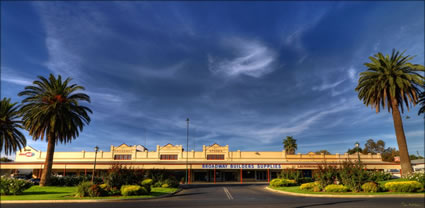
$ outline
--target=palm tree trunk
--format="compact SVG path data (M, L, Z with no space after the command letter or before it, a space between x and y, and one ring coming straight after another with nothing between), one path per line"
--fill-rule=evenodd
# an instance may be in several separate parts
M400 158L401 170L402 170L401 175L405 175L409 174L413 172L409 156L407 144L400 113L398 106L397 100L393 99L392 102L392 113L394 124L395 132L400 154Z
M48 136L48 144L45 162L44 164L44 168L39 185L42 186L49 185L52 167L53 163L53 159L55 147L55 143L54 134L50 133Z

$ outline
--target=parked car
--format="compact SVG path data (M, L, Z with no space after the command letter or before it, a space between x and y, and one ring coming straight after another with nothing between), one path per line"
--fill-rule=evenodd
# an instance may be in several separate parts
M28 180L33 183L35 185L39 185L40 181L40 179L38 178L32 178Z

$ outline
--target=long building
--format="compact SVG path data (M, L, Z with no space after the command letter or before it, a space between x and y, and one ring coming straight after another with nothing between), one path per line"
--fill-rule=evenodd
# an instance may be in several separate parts
M322 165L330 165L337 166L348 160L355 162L359 158L367 169L387 170L400 169L400 164L392 162L383 162L380 154L373 155L369 154L336 154L330 155L310 153L306 154L287 154L285 150L279 152L253 151L229 151L229 145L223 146L216 144L208 146L203 145L202 151L184 151L183 145L176 145L168 144L163 146L157 145L156 151L150 151L140 144L131 146L124 144L117 146L110 145L110 151L89 152L85 151L75 152L54 152L53 174L65 176L74 175L86 175L92 173L96 154L96 175L106 172L113 164L119 164L136 169L164 169L174 173L178 177L183 177L188 168L188 178L190 182L217 182L232 181L237 182L268 181L275 177L283 169L301 169L305 177L312 177L312 171ZM16 154L15 162L2 163L1 170L8 170L12 173L32 172L33 177L40 177L44 164L46 153L28 146Z

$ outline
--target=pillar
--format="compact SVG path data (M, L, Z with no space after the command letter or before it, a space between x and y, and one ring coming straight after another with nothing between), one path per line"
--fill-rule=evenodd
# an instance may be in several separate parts
M268 182L270 182L270 169L267 169L267 174Z
M85 176L87 176L87 169L85 169Z
M214 184L216 184L216 169L214 167Z
M241 185L243 182L243 178L242 171L242 167L240 170L240 179Z
M190 184L191 180L191 169L189 169L188 174L188 184Z
M64 168L64 172L63 176L66 176L66 164Z

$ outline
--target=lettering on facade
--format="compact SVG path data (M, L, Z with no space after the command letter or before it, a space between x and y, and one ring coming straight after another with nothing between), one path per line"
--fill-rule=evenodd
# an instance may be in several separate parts
M134 150L114 150L114 152L126 153L130 153Z
M221 153L224 151L222 150L208 150L208 152L215 153Z
M202 164L202 169L281 169L281 165L279 164Z
M33 153L31 152L27 152L25 153L21 153L18 155L24 155L28 157L32 157L33 155Z

